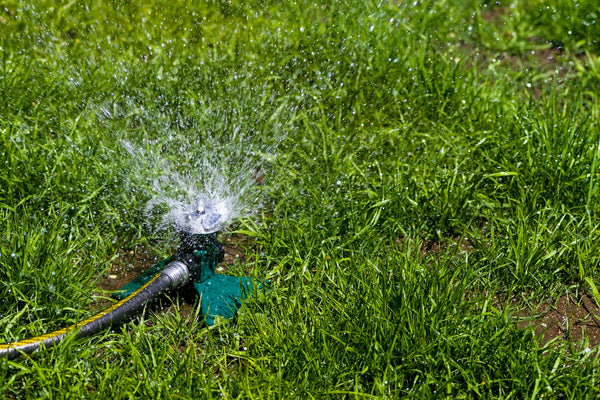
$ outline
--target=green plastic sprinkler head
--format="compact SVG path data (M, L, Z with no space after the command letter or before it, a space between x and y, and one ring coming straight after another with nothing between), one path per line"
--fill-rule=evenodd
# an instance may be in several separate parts
M216 267L224 258L224 249L217 239L217 232L205 234L192 234L183 231L180 235L181 242L176 254L156 264L141 275L121 288L113 297L120 300L135 292L159 273L175 263L184 263L189 272L188 281L192 283L200 297L202 314L205 315L207 325L213 325L216 317L232 318L244 299L258 286L251 278L222 275L215 272Z

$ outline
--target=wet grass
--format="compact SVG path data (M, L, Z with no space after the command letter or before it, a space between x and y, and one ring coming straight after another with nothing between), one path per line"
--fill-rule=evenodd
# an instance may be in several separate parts
M352 2L115 2L3 2L0 16L0 342L48 332L88 317L107 273L122 261L118 256L140 246L163 257L173 248L172 234L151 232L142 215L156 171L141 171L122 150L121 138L164 149L167 158L171 142L189 141L190 157L206 157L211 137L243 136L249 150L255 143L279 143L276 156L270 157L259 186L262 210L232 226L245 253L229 264L228 272L270 279L271 289L246 303L235 320L205 330L200 316L172 294L175 305L92 339L66 340L60 346L12 361L0 361L1 397L176 398L541 398L594 398L599 395L597 340L565 329L565 340L553 341L519 322L523 304L540 305L600 298L598 294L600 174L598 7L594 1L437 2Z

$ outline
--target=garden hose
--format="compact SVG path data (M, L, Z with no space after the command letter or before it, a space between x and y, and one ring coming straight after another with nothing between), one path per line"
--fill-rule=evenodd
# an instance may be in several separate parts
M183 262L175 260L171 262L161 271L141 287L120 301L109 308L79 323L57 331L31 338L10 343L0 344L0 358L13 359L24 353L30 354L42 346L47 348L56 345L68 335L71 331L75 331L76 338L86 337L126 321L139 312L147 303L166 291L177 289L190 281L190 272L187 265Z
M215 266L224 259L224 249L218 241L216 232L205 234L193 234L182 232L181 243L176 254L160 262L135 279L124 286L112 296L119 301L111 307L79 323L66 328L32 338L9 343L0 344L0 358L14 359L22 354L30 354L42 346L47 348L56 345L73 331L76 338L86 337L126 321L142 310L147 303L166 291L178 289L191 281L201 300L201 309L207 325L214 325L216 317L232 318L248 294L261 287L251 278L215 274Z

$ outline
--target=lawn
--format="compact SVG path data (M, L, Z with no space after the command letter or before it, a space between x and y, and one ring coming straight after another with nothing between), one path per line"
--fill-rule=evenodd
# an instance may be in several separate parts
M246 301L235 318L206 328L196 299L188 293L171 293L130 323L87 339L67 338L61 345L12 360L0 359L0 398L228 398L473 398L599 398L600 274L600 8L596 0L424 1L126 1L7 1L0 5L0 343L43 334L81 321L111 302L111 291L172 253L178 244L176 233L162 219L171 205L156 200L186 198L212 189L236 198L236 218L219 234L227 253L222 272L269 280L268 289Z

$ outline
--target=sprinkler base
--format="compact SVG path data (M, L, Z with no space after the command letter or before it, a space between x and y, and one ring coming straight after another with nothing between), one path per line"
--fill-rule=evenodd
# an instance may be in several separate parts
M200 298L201 304L201 310L206 319L206 324L210 326L214 325L215 319L218 316L228 319L232 318L241 306L243 300L244 300L253 293L255 289L259 289L263 286L251 278L247 277L241 277L217 274L215 273L209 278L201 282L192 283ZM168 258L148 270L113 294L113 298L121 300L133 293L149 281L152 277L161 272L164 268L173 258Z
M176 254L158 263L114 293L113 297L119 300L123 299L135 292L159 273L168 265L174 262L181 262L188 267L190 280L201 299L201 306L202 312L206 319L206 324L210 326L214 324L216 316L220 316L227 319L232 318L244 299L262 286L251 278L222 275L215 273L215 268L224 258L224 251L217 239L216 233L208 234L195 234L181 233L181 243Z
M240 308L242 302L257 289L260 287L258 283L250 278L216 274L204 281L198 283L194 283L194 287L201 298L201 309L202 313L205 317L206 324L210 326L214 325L216 316L220 316L227 319L233 318L238 308Z

